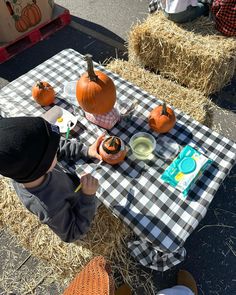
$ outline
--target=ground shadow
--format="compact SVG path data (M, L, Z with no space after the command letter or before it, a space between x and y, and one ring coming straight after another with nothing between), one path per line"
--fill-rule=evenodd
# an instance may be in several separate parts
M221 108L228 110L232 112L236 113L236 97L235 99L236 91L236 73L228 85L225 86L222 90L215 94L211 95L211 98L214 103Z

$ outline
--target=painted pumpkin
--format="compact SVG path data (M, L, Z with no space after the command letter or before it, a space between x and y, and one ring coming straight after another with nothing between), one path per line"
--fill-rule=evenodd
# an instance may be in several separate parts
M158 106L151 111L149 115L149 119L148 120L150 128L159 133L166 133L173 128L176 122L176 118L173 110L169 107L167 107L165 102L162 104L164 105Z
M15 17L15 27L18 32L24 32L28 30L30 26L30 22L28 18L26 17L28 16L22 16L20 17Z
M22 16L26 16L29 20L30 22L30 26L34 26L38 24L41 20L41 16L42 17L40 9L37 4L33 3L34 4L28 4L22 11Z
M94 71L93 67L92 56L86 54L85 59L87 62L87 72L83 74L77 82L76 89L76 96L79 104L84 111L92 114L101 115L110 112L114 106L116 101L116 89L114 84L111 78L110 78L104 73L100 71Z
M36 102L42 106L48 106L55 102L55 92L53 88L48 82L39 81L33 86L32 91L32 95Z
M127 153L126 147L125 146L122 140L118 137L114 136L110 136L103 140L99 147L99 153L101 156L103 161L104 161L112 165L118 164L119 163L123 161Z

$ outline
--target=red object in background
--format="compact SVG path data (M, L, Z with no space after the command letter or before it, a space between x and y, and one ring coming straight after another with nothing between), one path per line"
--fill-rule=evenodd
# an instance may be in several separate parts
M212 5L211 9L214 16L216 25L216 29L226 36L236 36L236 1L234 0L214 0L212 4Z
M13 41L0 46L0 64L8 60L22 51L32 46L36 43L46 38L55 32L59 30L70 23L71 17L69 10L66 9L56 4L55 3L55 7L59 7L62 11L52 19L40 25L28 33L27 33Z

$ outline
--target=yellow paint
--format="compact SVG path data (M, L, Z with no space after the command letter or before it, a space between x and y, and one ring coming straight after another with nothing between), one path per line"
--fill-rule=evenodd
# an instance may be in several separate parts
M181 172L179 172L175 177L176 182L177 181L180 181L182 178L183 180L184 174Z
M57 122L61 123L62 121L63 123L63 117L59 117L58 119L57 117Z

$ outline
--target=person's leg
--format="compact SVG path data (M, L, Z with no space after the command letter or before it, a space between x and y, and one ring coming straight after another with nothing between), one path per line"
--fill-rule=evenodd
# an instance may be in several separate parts
M188 288L187 287L178 285L179 286L174 286L174 287L162 290L157 293L157 295L194 295L194 293Z
M198 6L191 6L191 5L186 8L188 9L182 12L176 13L169 14L171 13L165 13L166 17L171 20L177 23L182 23L189 22L193 20L202 15L207 15L209 10L207 6L202 3L200 3L199 1Z

